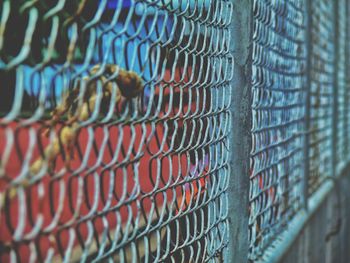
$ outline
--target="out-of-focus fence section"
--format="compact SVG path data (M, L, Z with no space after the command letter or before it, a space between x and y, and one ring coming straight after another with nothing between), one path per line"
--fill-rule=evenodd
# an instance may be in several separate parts
M253 117L250 185L250 215L249 222L250 244L249 259L270 262L279 258L276 254L283 254L283 249L288 249L291 240L290 236L296 236L306 222L311 213L316 211L317 204L323 200L330 190L325 185L326 181L335 182L348 163L349 137L349 64L347 60L349 53L349 3L343 0L335 1L329 0L313 1L309 0L261 1L256 0L254 4L253 17L254 22L253 51L252 57L253 63L252 87L253 93L252 113ZM335 219L337 227L341 224Z
M252 143L250 184L250 216L249 220L250 242L250 258L255 259L259 257L270 243L281 231L287 227L288 223L302 207L302 200L303 160L303 137L305 109L304 97L305 83L306 53L304 18L303 14L304 8L300 1L263 1L255 0L254 5L254 20L252 82L253 97L252 112L253 116L252 133Z
M309 53L310 65L310 76L308 96L310 111L308 128L309 138L309 145L308 158L310 162L308 174L309 193L313 193L317 189L327 176L332 176L332 156L333 142L332 138L333 132L333 121L334 115L333 108L336 81L335 40L335 1L324 0L319 2L311 1L310 12L311 22L308 26L308 32L311 36L310 41L311 41Z

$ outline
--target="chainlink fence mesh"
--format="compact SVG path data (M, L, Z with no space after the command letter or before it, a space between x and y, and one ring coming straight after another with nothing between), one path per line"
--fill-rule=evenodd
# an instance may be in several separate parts
M15 1L5 0L0 2L0 113L0 261L36 261L94 262L98 261L143 262L171 261L175 262L222 261L223 250L227 244L227 189L229 173L227 139L230 122L230 96L233 62L230 52L230 23L232 19L232 2L224 0L156 1L111 0L83 1Z
M286 225L301 207L300 200L301 185L303 169L303 137L305 108L303 96L305 85L305 74L306 54L305 49L303 7L300 1L265 1L255 0L253 10L253 44L252 89L253 94L252 111L253 118L250 187L250 213L249 224L250 246L250 258L253 260L262 255L266 247Z
M311 1L311 34L312 46L310 51L311 61L311 77L309 102L310 104L310 127L309 125L310 146L309 159L310 157L309 191L314 192L324 180L328 176L332 176L332 127L333 107L334 81L335 69L334 64L335 56L334 39L335 35L334 22L334 1L323 0L318 3Z
M253 97L252 112L253 116L252 135L253 141L251 157L250 192L250 214L249 223L250 245L249 256L251 260L261 259L267 249L288 226L309 196L313 195L326 180L339 173L345 166L348 159L349 104L348 67L347 57L349 53L347 16L349 7L346 1L332 1L328 0L316 1L308 1L290 0L286 1L256 0L254 4L253 17L254 25L253 48L253 68L252 85Z
M229 196L228 190L232 156L238 152L230 148L232 114L250 113L252 117L251 134L250 172L249 177L249 197L248 240L234 237L235 247L249 243L248 260L262 260L266 251L302 210L307 202L327 179L339 173L348 163L350 122L349 37L349 5L346 0L252 0L252 38L249 43L252 61L247 61L253 103L232 113L232 91L243 87L232 87L234 76L233 44L244 40L232 38L234 11L245 1L233 0L56 0L2 0L0 7L0 262L223 262L229 238L229 214L241 212L228 210L230 202L238 202L245 197ZM251 27L239 21L242 28Z

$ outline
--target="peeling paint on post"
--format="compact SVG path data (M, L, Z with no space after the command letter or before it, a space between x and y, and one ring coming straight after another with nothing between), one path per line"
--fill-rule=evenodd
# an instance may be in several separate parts
M251 0L237 0L233 2L234 10L233 14L232 31L233 52L235 61L234 76L232 83L232 97L231 109L232 115L230 145L230 162L231 170L229 188L229 224L230 228L229 245L226 255L227 262L248 262L248 257L249 239L248 234L249 210L249 174L251 143L251 129L252 125L251 108L251 50L252 28L252 13L253 9Z

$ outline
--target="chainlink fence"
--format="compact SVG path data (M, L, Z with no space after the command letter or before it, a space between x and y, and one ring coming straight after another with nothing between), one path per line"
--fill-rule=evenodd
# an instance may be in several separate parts
M250 187L249 199L250 205L249 229L250 235L250 255L253 260L261 254L278 232L282 230L301 207L301 198L303 167L303 138L305 107L303 96L305 88L305 78L304 74L306 59L303 20L303 7L299 1L265 1L255 0L253 7L253 51L252 74L252 91L253 95L252 110L252 141Z
M312 41L312 45L310 49L310 82L308 83L310 86L308 101L310 109L309 122L309 143L310 147L309 156L310 160L309 189L312 194L327 176L332 176L332 129L334 84L335 68L335 45L334 41L335 35L334 11L335 5L333 1L321 1L318 4L314 2L311 3L311 13L310 32Z
M1 1L0 47L1 69L0 169L0 262L74 261L147 262L168 261L177 262L220 261L223 249L227 244L227 189L229 171L228 162L227 138L230 115L229 110L233 58L229 51L230 39L229 25L232 18L232 3L228 1L85 1Z
M2 0L0 7L0 262L229 262L229 240L248 245L247 257L250 261L265 260L266 251L303 209L324 182L340 173L348 163L350 122L349 37L349 5L346 0L153 0L56 0ZM234 91L246 88L233 85L235 78L234 43L245 40L233 38L234 9L245 4L252 23L239 23L241 28L253 30L247 46L251 55L246 64L251 100L242 111L251 115L251 152L244 162L250 167L249 174L242 174L249 182L249 189L243 189L249 199L249 210L247 235L231 237L229 226L236 224L232 216L243 211L230 211L230 202L239 203L243 196L232 196L228 186L235 186L235 181L229 179L235 171L231 164L232 155L241 154L230 146L230 137L236 124L232 122L235 107L232 103Z
M348 75L349 71L347 57L349 53L348 34L348 12L349 6L346 1L307 1L293 0L285 1L255 0L253 8L253 18L252 91L253 95L252 114L253 118L250 187L250 209L249 228L250 240L249 259L253 261L258 260L269 262L266 258L266 248L273 246L274 241L278 241L280 234L288 229L295 216L299 215L307 202L325 181L341 173L347 163L348 157L348 125L349 121L348 108Z

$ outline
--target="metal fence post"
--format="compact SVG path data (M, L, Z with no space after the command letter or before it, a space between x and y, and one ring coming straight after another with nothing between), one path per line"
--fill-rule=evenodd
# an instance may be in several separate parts
M334 55L335 53L333 65L334 66L333 81L333 98L332 111L333 115L332 120L332 176L335 177L337 172L337 135L338 113L338 72L339 50L339 44L338 40L339 36L339 21L338 17L339 5L339 0L335 0L334 3L334 25L333 23L334 29Z
M305 100L305 122L304 145L304 165L303 188L303 204L305 208L307 208L308 192L308 186L310 167L309 149L310 139L310 99L311 77L311 65L312 43L312 36L311 38L312 30L312 21L311 0L305 0L305 10L304 15L306 28L305 33L306 49L305 54L306 52L306 68L305 72L306 78L304 98Z
M234 10L233 14L232 33L233 51L235 62L234 77L232 83L232 96L231 109L232 115L230 143L230 162L231 170L229 188L229 225L230 229L229 242L229 246L226 256L228 262L247 262L248 258L249 241L248 232L249 210L249 174L250 162L251 140L251 43L253 27L252 26L252 18L253 4L251 0L237 0L233 2Z
M345 150L346 156L343 157L346 158L346 163L348 163L349 159L349 119L350 113L349 104L348 100L350 99L349 96L349 91L350 87L349 83L350 79L348 75L349 71L349 61L347 58L345 61L345 79L346 83L345 90L345 117L344 121L345 131ZM350 46L349 40L349 34L350 22L349 18L348 18L350 14L349 10L350 6L350 3L347 2L346 5L346 18L345 16L346 22L346 29L345 36L346 40L345 53L345 57L348 58L350 54L349 50Z

